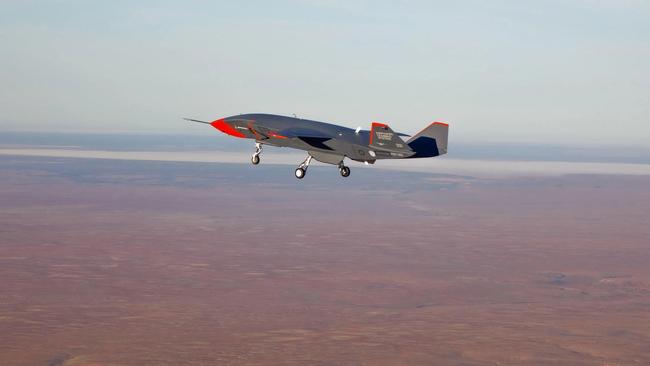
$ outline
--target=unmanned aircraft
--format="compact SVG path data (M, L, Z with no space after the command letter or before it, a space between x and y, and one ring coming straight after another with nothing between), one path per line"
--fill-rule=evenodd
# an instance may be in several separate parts
M299 179L304 178L312 159L328 164L337 165L341 176L346 177L350 176L350 169L344 163L344 158L372 165L378 159L402 159L435 157L447 153L448 123L434 122L406 141L402 138L410 135L394 132L387 124L372 122L370 130L353 129L338 125L292 117L269 114L242 114L209 122L186 118L184 120L208 124L228 135L255 140L255 151L251 159L253 165L259 164L263 145L294 148L306 151L308 157L295 169L295 176Z

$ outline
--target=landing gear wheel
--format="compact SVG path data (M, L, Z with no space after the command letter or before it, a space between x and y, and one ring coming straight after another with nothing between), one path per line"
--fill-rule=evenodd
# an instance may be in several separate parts
M308 154L307 158L303 161L295 171L295 177L299 179L303 179L306 174L307 169L309 165L313 158L312 156Z
M251 161L253 165L258 165L260 163L260 159L259 155L256 154L252 156Z
M302 168L298 168L295 170L295 174L296 178L301 179L303 179L306 173L306 170Z
M344 166L339 169L339 170L342 177L348 177L350 174L350 168L346 166Z

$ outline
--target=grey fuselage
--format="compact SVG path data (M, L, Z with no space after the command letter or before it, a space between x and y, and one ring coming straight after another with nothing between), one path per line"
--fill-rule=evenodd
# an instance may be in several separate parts
M268 114L243 114L225 118L212 123L213 126L228 134L238 137L254 139L258 142L274 146L295 148L307 151L315 158L320 161L333 164L337 164L345 157L356 161L372 163L377 159L406 158L413 156L417 153L409 149L392 149L387 145L385 149L380 146L371 146L371 131L365 130L357 130L338 125L292 117ZM404 134L395 134L396 139Z

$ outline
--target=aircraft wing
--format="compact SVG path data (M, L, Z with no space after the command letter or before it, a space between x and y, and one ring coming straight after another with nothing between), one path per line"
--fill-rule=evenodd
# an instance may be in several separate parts
M292 127L283 130L279 130L277 134L288 138L297 138L301 140L311 146L322 149L327 150L333 150L332 148L324 144L327 141L335 137L312 129L299 127Z

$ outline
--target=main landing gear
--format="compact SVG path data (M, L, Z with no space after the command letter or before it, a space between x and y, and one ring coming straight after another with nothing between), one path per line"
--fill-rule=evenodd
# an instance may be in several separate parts
M258 143L255 144L256 151L255 152L252 156L251 159L251 161L253 165L258 165L260 162L260 155L262 151L262 144L258 142Z
M307 169L308 168L311 161L313 159L311 155L308 155L307 157L299 166L295 171L295 174L296 178L301 179L306 175Z
M350 168L344 165L342 160L339 164L339 171L342 177L348 177L350 174Z
M305 177L308 168L313 158L311 155L308 155L306 159L301 163L295 171L296 178L301 179ZM338 165L339 170L341 177L348 177L350 174L350 168L344 165L342 160Z

